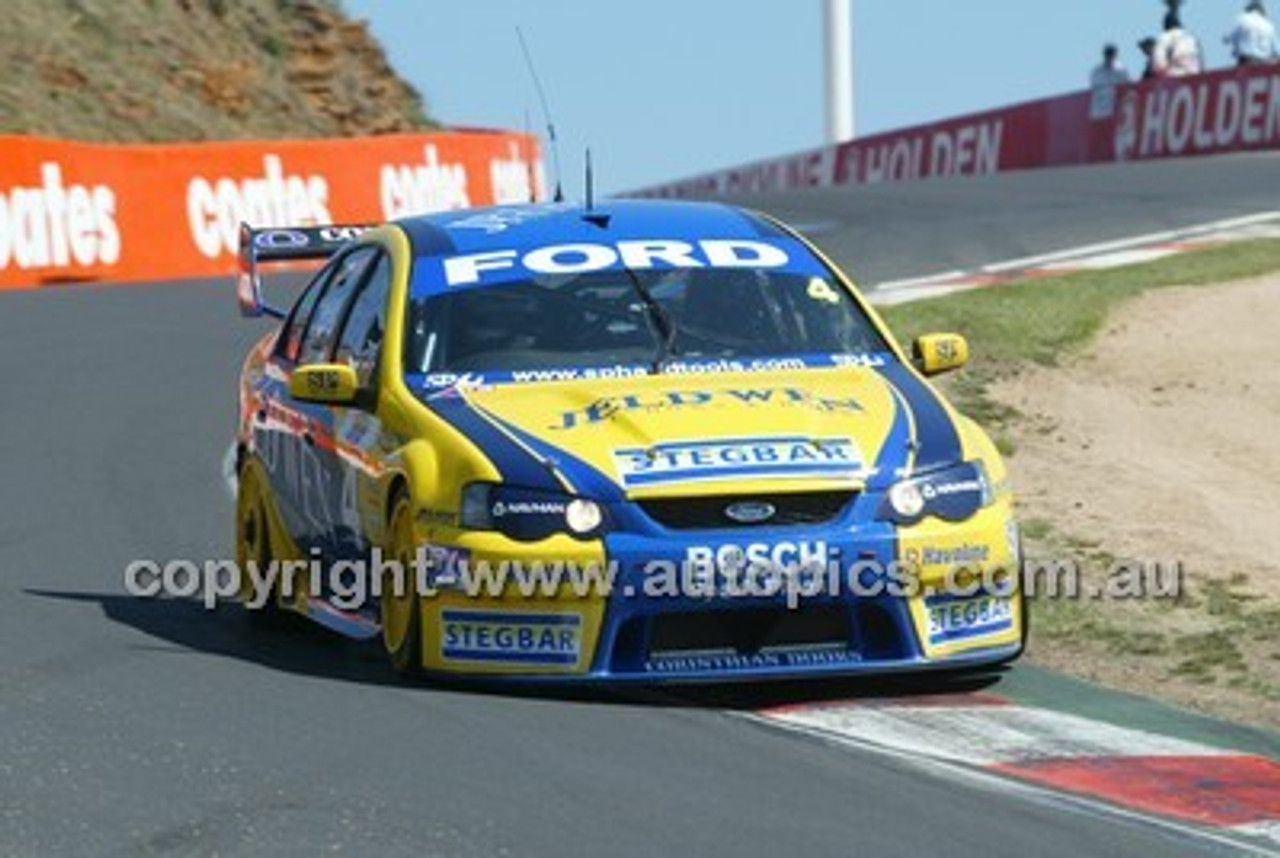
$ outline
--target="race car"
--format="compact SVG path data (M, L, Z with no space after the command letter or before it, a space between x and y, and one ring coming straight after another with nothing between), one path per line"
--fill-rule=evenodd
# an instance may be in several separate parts
M618 200L597 205L533 204L419 216L371 227L242 228L238 296L243 315L279 320L248 354L239 383L236 538L244 601L262 617L294 610L348 636L380 641L398 672L550 681L706 681L969 668L1012 662L1023 650L1026 625L1017 529L1005 466L990 439L925 379L965 365L969 346L957 333L922 336L905 352L848 277L802 235L770 216L720 204ZM287 312L265 303L261 270L271 262L327 258Z

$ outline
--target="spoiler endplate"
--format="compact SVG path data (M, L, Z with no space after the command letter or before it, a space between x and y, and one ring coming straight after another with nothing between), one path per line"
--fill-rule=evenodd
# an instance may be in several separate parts
M269 263L327 259L365 231L374 227L370 225L333 225L277 228L254 228L242 222L239 229L238 270L236 289L241 315L247 318L269 317L284 319L288 313L264 301L260 264Z

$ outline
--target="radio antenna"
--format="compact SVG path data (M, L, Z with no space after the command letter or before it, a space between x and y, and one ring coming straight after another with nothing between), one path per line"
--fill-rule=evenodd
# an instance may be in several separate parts
M555 176L555 185L554 202L563 202L564 197L561 179L561 163L557 135L546 95L539 77L529 48L521 28L517 25L516 32L528 70L534 84L547 130L548 139L552 154Z
M595 199L594 182L594 170L591 150L588 146L585 152L585 211L582 217L587 222L601 229L608 229L611 219L611 215L605 212L597 212L594 208Z

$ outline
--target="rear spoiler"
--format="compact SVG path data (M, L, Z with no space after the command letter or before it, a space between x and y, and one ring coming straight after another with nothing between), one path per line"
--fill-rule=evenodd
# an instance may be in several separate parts
M335 225L255 229L242 222L239 231L237 298L242 316L252 318L267 316L283 319L287 313L264 302L259 264L265 263L327 259L348 243L358 237L374 225Z

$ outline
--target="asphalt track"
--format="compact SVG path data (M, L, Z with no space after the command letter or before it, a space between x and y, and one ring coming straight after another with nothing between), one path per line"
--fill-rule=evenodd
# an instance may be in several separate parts
M974 180L964 178L900 184L887 184L730 198L734 202L766 210L803 229L861 284L933 275L943 271L962 270L1080 246L1280 209L1280 152L1199 160L1176 160L1011 173Z
M123 593L122 570L131 559L221 558L232 550L231 512L219 465L233 430L239 357L265 327L237 319L229 282L71 287L0 295L0 364L4 369L0 474L0 855L103 854L313 854L324 851L428 855L1148 855L1215 854L1213 844L1172 836L1157 828L939 778L899 761L767 728L738 714L769 703L917 691L916 687L861 683L693 693L518 695L499 690L405 686L394 680L376 648L347 644L304 626L286 633L253 631L235 607L209 613L193 602L135 600ZM1280 159L1259 157L1095 171L1072 171L751 201L812 226L819 239L866 281L908 276L1274 207Z

